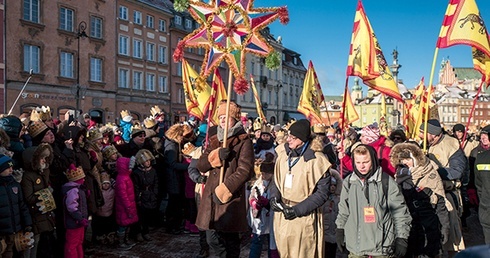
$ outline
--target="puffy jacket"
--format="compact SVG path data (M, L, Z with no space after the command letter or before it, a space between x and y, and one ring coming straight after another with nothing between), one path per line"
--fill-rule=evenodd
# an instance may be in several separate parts
M24 197L21 189L21 185L15 181L13 177L11 176L4 177L0 175L0 235L12 235L28 226L32 226L32 221L29 212L28 208L24 201Z
M134 186L130 176L131 171L129 167L130 159L125 157L121 157L116 161L116 166L118 173L116 180L115 189L116 221L118 225L123 226L128 226L138 221L138 217L137 212L135 199Z
M62 186L62 192L64 197L65 225L66 229L74 229L82 227L80 223L83 219L87 219L88 217L87 197L85 191L84 186L79 184L75 182L69 182Z

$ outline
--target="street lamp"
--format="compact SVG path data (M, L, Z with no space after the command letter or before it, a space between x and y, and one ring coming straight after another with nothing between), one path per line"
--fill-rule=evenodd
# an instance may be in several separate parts
M280 123L279 116L279 92L282 87L282 85L283 84L279 83L274 87L276 94L276 124L279 124Z
M77 35L76 33L78 43L77 48L77 71L76 92L76 110L75 115L78 116L77 112L80 112L80 107L81 89L82 91L80 84L80 39L88 37L88 36L85 31L87 27L87 26L86 22L82 21L78 24Z

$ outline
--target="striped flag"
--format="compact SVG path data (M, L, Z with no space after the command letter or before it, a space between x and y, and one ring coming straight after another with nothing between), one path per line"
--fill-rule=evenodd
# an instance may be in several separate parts
M348 89L348 87L345 87L344 95L343 98L343 102L340 117L340 124L342 129L346 129L348 125L351 124L359 119L359 116L356 110L352 101L352 98Z
M219 68L216 68L214 72L212 86L211 90L210 103L208 107L209 107L206 113L208 113L208 121L214 125L218 125L219 121L217 113L217 109L221 101L227 99L227 95L222 78L219 71Z
M302 93L300 97L297 109L299 112L303 114L310 120L311 124L317 124L322 123L322 117L320 111L320 106L324 101L324 96L318 79L311 60L310 60L307 72L306 73Z
M257 112L258 116L262 119L262 123L267 123L267 120L263 112L260 98L259 98L258 94L254 81L253 75L252 74L250 75L251 79L251 84L253 92L254 97L255 99Z

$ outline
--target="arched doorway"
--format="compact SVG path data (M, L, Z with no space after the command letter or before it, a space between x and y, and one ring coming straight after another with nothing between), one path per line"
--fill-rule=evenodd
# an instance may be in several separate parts
M91 109L89 110L89 114L90 116L92 121L96 122L98 124L103 124L105 123L104 118L104 110L100 109Z

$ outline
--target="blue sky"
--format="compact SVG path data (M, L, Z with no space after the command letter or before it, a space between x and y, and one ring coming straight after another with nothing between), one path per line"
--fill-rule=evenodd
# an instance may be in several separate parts
M323 89L324 95L339 95L343 93L348 54L357 2L357 0L321 0L317 1L293 0L255 0L254 7L265 7L288 6L290 21L285 27L278 20L270 25L271 32L276 38L281 35L284 46L301 54L303 62L306 68L310 59L313 63ZM428 85L436 43L442 22L449 0L363 0L363 5L388 63L392 64L393 60L391 53L396 47L399 53L398 60L402 66L399 70L399 77L409 89L415 88L423 75ZM470 46L461 45L439 50L433 84L437 84L441 60L448 57L454 67L472 67L471 50ZM476 0L480 13L490 30L490 0ZM349 77L349 85L353 84L354 77Z

